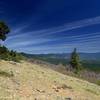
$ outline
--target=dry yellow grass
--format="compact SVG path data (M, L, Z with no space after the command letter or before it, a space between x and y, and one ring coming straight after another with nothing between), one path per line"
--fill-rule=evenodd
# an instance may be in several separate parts
M100 86L98 86L94 84L75 78L68 76L62 74L52 70L47 67L42 65L42 66L23 61L21 63L17 63L5 61L0 61L0 70L7 72L13 71L14 75L13 77L8 77L0 76L0 100L65 100L65 98L70 98L73 100L100 100Z

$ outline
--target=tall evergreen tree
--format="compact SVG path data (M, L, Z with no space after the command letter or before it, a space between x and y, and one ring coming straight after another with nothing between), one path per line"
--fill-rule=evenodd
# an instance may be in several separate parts
M4 41L6 39L6 35L10 32L9 28L4 22L0 21L0 40Z
M77 49L75 48L71 55L70 65L71 65L73 69L78 70L80 70L80 60L78 52L77 54Z
M0 21L0 42L3 41L5 41L7 35L10 31L9 28L4 22ZM8 53L9 53L7 48L5 46L1 46L1 42L0 44L0 60L2 58L3 59L7 59L8 55Z

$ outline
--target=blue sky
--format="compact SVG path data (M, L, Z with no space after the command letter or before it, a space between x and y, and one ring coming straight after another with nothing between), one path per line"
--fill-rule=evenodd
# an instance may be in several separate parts
M0 0L0 19L5 21L7 23L11 30L6 40L3 44L9 48L15 50L19 52L34 53L65 53L72 52L73 48L77 48L79 52L90 52L88 53L100 52L100 5L100 0Z

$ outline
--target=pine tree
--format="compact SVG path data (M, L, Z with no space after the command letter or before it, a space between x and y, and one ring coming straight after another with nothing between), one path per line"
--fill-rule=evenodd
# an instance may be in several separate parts
M72 68L78 71L80 70L80 60L78 52L77 54L77 49L75 48L71 55L70 66L71 64Z
M0 21L0 40L4 41L5 40L7 35L10 31L9 28L4 22Z

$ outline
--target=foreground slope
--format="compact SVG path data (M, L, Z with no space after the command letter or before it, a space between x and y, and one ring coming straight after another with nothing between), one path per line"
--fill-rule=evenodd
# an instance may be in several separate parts
M75 78L68 76L62 74L57 72L50 69L46 66L45 65L33 64L28 62L22 61L21 63L17 63L4 61L0 61L0 70L6 72L13 72L14 76L10 77L0 75L0 100L68 100L65 98L71 98L71 100L100 100L100 87L94 84Z

